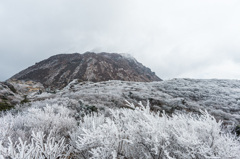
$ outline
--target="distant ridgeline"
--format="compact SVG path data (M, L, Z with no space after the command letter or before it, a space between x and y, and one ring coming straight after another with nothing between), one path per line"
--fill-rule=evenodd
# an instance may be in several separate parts
M30 80L42 83L46 87L58 88L62 88L66 86L70 82L74 79L78 79L81 81L89 81L96 82L112 80L132 81L139 82L143 82L162 81L157 75L148 68L144 66L135 59L128 54L106 53L99 53L87 52L83 54L76 53L72 54L61 54L53 56L34 65L18 73L9 79L22 80Z

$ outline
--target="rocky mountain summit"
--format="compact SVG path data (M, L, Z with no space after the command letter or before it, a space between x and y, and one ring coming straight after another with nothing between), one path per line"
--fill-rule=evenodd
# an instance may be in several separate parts
M61 54L53 56L34 65L26 69L11 77L11 79L20 80L30 80L42 83L46 87L58 88L62 88L66 86L70 82L74 79L78 79L80 81L89 81L96 82L112 80L132 81L139 82L144 82L161 81L161 79L154 74L150 69L144 66L135 59L128 54L106 53L99 53L87 52L83 54L76 53L70 54Z

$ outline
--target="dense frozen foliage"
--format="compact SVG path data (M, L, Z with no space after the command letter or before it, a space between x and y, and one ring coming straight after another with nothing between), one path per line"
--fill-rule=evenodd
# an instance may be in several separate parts
M205 109L218 120L223 120L224 124L240 124L240 80L220 80L216 79L208 80L186 79L173 79L159 82L151 82L147 83L141 82L109 81L95 83L89 82L78 82L78 80L74 80L66 87L63 90L59 91L55 94L45 93L38 95L28 96L34 100L42 100L50 98L54 98L59 99L64 97L76 103L81 100L85 104L107 109L115 107L125 107L125 102L126 98L130 102L136 104L142 100L144 105L148 99L151 105L151 110L161 111L165 110L166 114L171 114L174 112L189 112L200 113L198 109Z
M95 123L96 119L91 121L92 126L88 125L79 127L81 133L77 142L77 147L85 157L100 158L112 158L116 157L137 158L218 158L238 158L240 154L240 146L238 141L232 136L221 131L221 122L217 122L213 117L206 112L202 112L202 116L198 116L177 114L169 118L166 114L162 114L151 112L149 106L145 108L141 103L137 108L133 107L134 110L125 109L115 110L111 110L111 116L105 119L105 123Z
M199 158L239 158L240 154L240 144L236 136L228 133L222 128L221 121L216 121L216 119L205 111L200 111L201 115L177 113L170 116L163 113L152 111L148 102L145 108L141 102L135 106L127 101L126 102L128 108L112 109L111 108L104 112L100 111L86 115L83 103L69 107L71 99L64 98L59 102L64 105L56 104L55 99L48 100L49 103L55 103L43 106L40 102L33 103L31 107L25 107L23 112L13 114L7 113L3 114L0 118L1 123L0 128L0 158L5 158L9 157L15 159L45 158L49 159L70 158L77 158L81 159L92 158L135 158L170 159L174 158L178 159L182 158L186 159ZM74 112L78 110L84 114L78 118Z
M0 153L2 158L6 157L10 157L13 159L60 159L69 157L71 149L68 144L65 143L65 139L63 137L59 140L56 141L54 136L53 138L51 132L44 142L44 139L45 135L41 132L37 132L36 135L33 131L32 134L32 140L31 144L27 144L25 140L24 143L20 137L19 139L19 143L16 142L15 144L12 142L10 138L9 139L8 147L4 147L0 145Z
M43 106L37 102L33 104L33 107L26 107L24 111L14 114L9 112L2 114L0 126L0 154L5 157L10 157L14 159L27 159L38 158L42 159L65 158L71 148L66 142L67 138L65 137L69 136L68 131L72 130L77 126L75 118L72 117L72 110L71 110L64 106L55 104L51 105L47 105Z

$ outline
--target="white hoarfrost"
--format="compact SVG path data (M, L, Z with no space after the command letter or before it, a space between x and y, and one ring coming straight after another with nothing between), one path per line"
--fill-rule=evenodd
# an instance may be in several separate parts
M145 105L147 100L149 100L151 104L151 109L162 111L165 110L168 115L174 112L190 112L199 113L199 109L205 109L218 120L223 120L225 124L240 124L240 80L220 80L216 79L208 80L186 79L173 79L159 82L138 82L118 81L114 80L95 83L91 82L78 82L76 79L63 89L55 94L44 94L44 98L53 98L59 99L64 97L77 102L80 100L89 105L93 105L99 108L103 107L107 109L115 107L124 107L126 98L129 102L137 104L141 100ZM42 95L37 95L32 99L39 100L43 99Z
M101 158L111 158L122 159L126 158L159 159L178 159L182 158L187 159L197 158L222 159L240 159L240 142L238 137L230 133L231 129L225 129L226 124L240 124L240 80L220 80L214 79L210 80L176 79L166 81L145 83L141 82L107 81L95 83L91 82L81 82L74 80L67 86L54 94L48 93L31 95L31 99L35 101L30 104L18 105L14 109L0 114L0 158L26 159L35 158L59 159L60 158L74 159Z
M38 102L32 103L32 107L25 107L24 111L16 114L4 113L0 118L1 123L0 130L0 158L27 159L33 158L48 159L58 159L62 158L71 159L86 159L113 158L117 159L122 158L163 159L184 158L184 159L201 158L238 159L240 155L240 144L238 138L234 135L226 132L222 127L222 122L218 121L206 111L200 111L201 115L178 113L168 116L163 110L163 113L151 111L149 101L145 107L141 102L135 105L125 100L127 108L113 109L109 109L108 113L104 113L100 111L96 113L84 114L81 118L76 118L74 112L81 108L83 104L80 101L79 105L72 103L71 99L63 98L60 100L52 99L47 102L56 104L43 106L44 103ZM56 105L57 101L63 105Z

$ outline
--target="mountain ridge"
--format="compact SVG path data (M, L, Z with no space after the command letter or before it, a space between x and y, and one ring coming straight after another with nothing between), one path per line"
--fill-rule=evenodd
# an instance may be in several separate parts
M53 87L62 88L66 86L70 82L74 79L78 79L82 81L88 81L97 82L111 80L118 80L129 81L142 82L163 81L157 75L148 68L144 66L135 59L126 54L108 53L103 52L101 53L87 52L83 54L76 53L70 54L59 54L52 56L47 59L41 61L14 75L9 79L26 80L31 80L42 83L44 86L49 87L49 86Z

